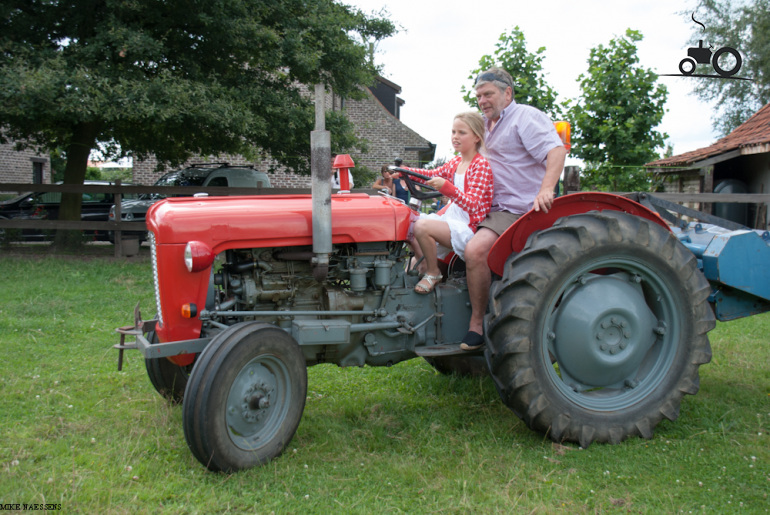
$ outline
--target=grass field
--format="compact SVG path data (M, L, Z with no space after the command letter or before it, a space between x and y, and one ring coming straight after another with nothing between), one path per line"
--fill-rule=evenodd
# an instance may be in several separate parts
M770 506L770 313L720 325L711 334L713 362L701 368L701 392L684 400L678 421L660 423L652 440L633 439L616 446L594 445L583 451L575 445L558 445L529 430L500 402L491 380L441 376L421 359L386 368L343 369L327 365L310 368L308 398L302 422L286 453L266 466L232 475L211 474L191 456L183 436L181 407L168 405L151 387L139 352L128 353L123 372L118 372L115 327L130 324L133 306L140 300L148 319L154 311L150 266L145 254L125 262L103 257L25 255L0 249L0 503L56 503L63 512L104 513L222 513L467 513L471 512L576 513L612 512L657 513L766 513Z

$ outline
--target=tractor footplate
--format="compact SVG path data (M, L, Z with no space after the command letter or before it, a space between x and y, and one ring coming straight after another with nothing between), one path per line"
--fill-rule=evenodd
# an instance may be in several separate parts
M483 347L478 350L472 351L461 350L460 343L455 343L453 344L444 344L428 346L423 346L415 348L414 352L419 356L429 358L434 357L456 355L475 355L483 351Z

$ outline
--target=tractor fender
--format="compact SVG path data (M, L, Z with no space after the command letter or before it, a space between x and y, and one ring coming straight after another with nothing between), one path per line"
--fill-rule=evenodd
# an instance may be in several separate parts
M622 196L608 193L594 192L568 194L555 199L551 208L548 212L531 210L524 214L496 240L488 256L488 265L495 274L502 276L505 263L510 255L521 251L532 233L551 227L559 218L591 211L602 211L606 210L621 211L650 220L670 230L669 226L657 213L634 201Z

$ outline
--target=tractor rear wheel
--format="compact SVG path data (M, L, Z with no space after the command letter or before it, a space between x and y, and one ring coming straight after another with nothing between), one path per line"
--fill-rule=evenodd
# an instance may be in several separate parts
M232 326L216 336L207 346L197 359L185 392L183 407L183 424L186 441L194 456L205 466L213 471L234 472L266 463L280 454L292 438L299 424L304 407L307 390L307 371L304 357L298 344L289 334L279 328L259 322L244 322Z
M711 351L706 333L716 325L707 300L711 287L696 266L696 258L669 231L654 222L620 212L603 211L563 217L550 228L531 235L523 251L508 258L502 280L495 282L490 293L490 312L485 320L488 339L486 357L503 402L532 429L547 434L552 440L578 442L584 449L594 442L617 443L631 436L652 437L655 426L664 418L676 420L684 394L695 394L699 387L698 366L710 361Z
M175 404L178 404L182 402L189 375L193 365L181 366L177 365L166 358L159 358L155 359L145 359L145 364L149 379L156 390L162 397ZM147 334L147 338L150 343L159 343L155 330Z

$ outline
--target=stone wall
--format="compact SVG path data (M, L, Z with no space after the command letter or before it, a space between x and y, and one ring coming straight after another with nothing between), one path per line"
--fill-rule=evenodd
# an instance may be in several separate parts
M374 96L371 92L367 91L367 98L363 100L350 100L346 102L346 114L356 128L356 135L368 142L369 149L367 153L352 156L357 166L365 166L377 172L383 164L392 164L396 158L401 158L405 166L420 167L428 163L419 160L420 149L424 152L429 150L431 143L427 140L405 125L388 111Z
M405 165L416 166L427 164L419 161L419 149L429 150L431 143L409 128L386 110L384 106L367 89L367 97L362 100L348 100L342 101L338 96L326 95L326 109L340 111L342 108L356 128L356 135L368 141L368 153L350 155L357 166L364 166L376 172L384 165L393 164L396 158L402 159ZM153 158L143 161L133 160L133 183L151 185L164 173L171 170L167 168L156 172L157 161ZM249 162L240 156L225 155L217 157L210 156L191 159L187 164L195 163L226 162L232 165L252 164L258 169L266 172L277 165L275 161L269 158L258 162ZM292 188L310 188L310 177L279 170L268 173L273 187ZM364 188L370 185L356 185Z

